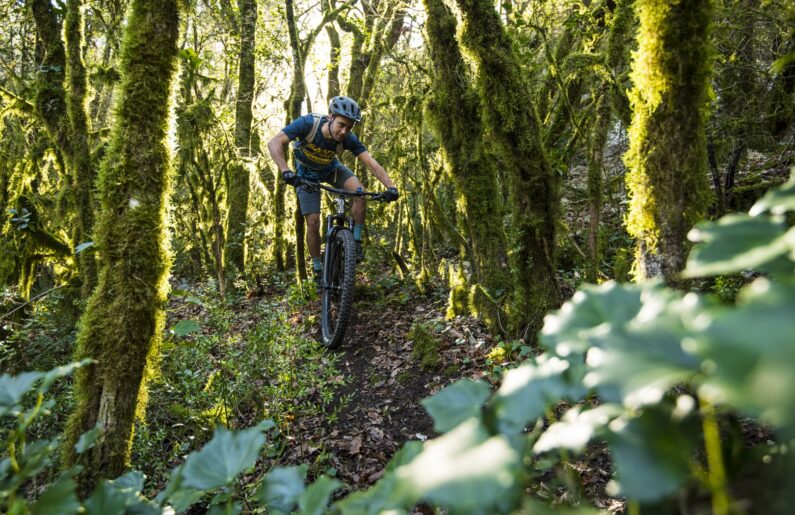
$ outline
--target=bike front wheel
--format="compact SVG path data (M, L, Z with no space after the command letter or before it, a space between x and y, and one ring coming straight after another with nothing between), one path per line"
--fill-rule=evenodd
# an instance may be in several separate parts
M322 343L329 348L335 348L342 342L351 316L354 296L355 278L355 245L352 232L347 229L340 229L334 233L327 243L324 267L324 286L321 297L321 315Z

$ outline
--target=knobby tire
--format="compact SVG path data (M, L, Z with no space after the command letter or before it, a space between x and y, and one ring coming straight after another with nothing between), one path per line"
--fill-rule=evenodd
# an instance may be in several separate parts
M327 258L324 267L324 282L326 286L323 290L321 298L321 310L322 342L328 348L335 348L342 342L351 317L355 283L355 245L352 232L347 229L340 229L333 234L334 241L328 245L326 250Z

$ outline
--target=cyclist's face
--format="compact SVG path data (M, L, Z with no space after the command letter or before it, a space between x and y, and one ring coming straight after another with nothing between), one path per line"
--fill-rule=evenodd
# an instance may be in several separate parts
M332 118L329 125L329 131L333 140L339 142L343 141L346 136L352 129L355 123L352 119L337 115Z

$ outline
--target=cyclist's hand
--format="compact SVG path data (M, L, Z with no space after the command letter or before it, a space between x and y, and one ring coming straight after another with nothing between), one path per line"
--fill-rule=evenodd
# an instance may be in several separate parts
M296 186L301 183L301 178L296 174L290 170L283 170L282 173L282 178L287 185Z
M384 192L383 197L386 201L395 201L398 199L399 195L397 188L393 187L389 188Z

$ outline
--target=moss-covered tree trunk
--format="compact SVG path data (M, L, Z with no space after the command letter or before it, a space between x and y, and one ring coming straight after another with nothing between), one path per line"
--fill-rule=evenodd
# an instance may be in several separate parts
M288 105L288 122L297 118L301 115L301 108L306 92L304 73L305 56L298 33L295 16L293 0L285 0L287 25L293 64L293 78L290 97ZM293 195L294 203L293 214L296 237L296 269L299 281L304 281L307 277L305 262L305 223L300 211L297 195Z
M509 191L511 215L510 267L514 277L514 291L510 308L513 329L533 337L541 326L545 314L560 304L560 292L555 270L555 229L559 203L558 178L547 162L541 143L539 123L524 76L512 48L512 43L490 0L456 0L463 14L461 43L470 54L477 66L477 83L486 125L502 155L500 162L505 164Z
M336 29L333 25L329 25L325 28L329 39L329 63L327 87L327 93L326 97L329 103L332 97L340 95L340 80L339 76L340 68L341 44L340 38Z
M587 239L587 250L588 262L586 268L586 281L597 282L599 274L600 251L599 230L603 200L604 149L609 131L614 119L611 107L616 89L616 81L626 64L627 49L626 40L632 20L632 11L631 0L617 0L612 6L612 15L604 53L605 63L610 79L598 79L595 85L595 110L588 141L588 173L587 177L589 212L589 225Z
M77 218L75 244L87 243L92 237L94 219L93 190L95 178L90 149L87 104L87 76L82 57L83 47L83 31L82 0L68 0L64 31L65 36L69 90L67 95L68 103L68 113L71 126L71 147L70 166L74 184ZM82 282L82 297L87 298L96 285L97 273L95 255L93 251L83 251L78 256L78 266Z
M783 5L786 10L785 25L787 29L787 42L782 50L782 54L774 65L777 74L771 101L772 105L770 111L774 114L771 118L771 134L775 139L783 138L795 120L795 6L790 2Z
M487 294L486 298L481 295L472 295L472 299L492 298L508 289L509 282L506 259L506 241L501 222L503 210L501 204L494 156L488 154L482 140L482 126L478 94L466 81L467 71L455 37L457 20L441 0L424 0L428 18L426 29L433 67L432 99L429 105L430 121L440 140L447 171L456 185L459 205L463 215L461 220L471 243L473 262L473 280L470 288L483 288ZM495 315L495 302L491 301L484 305L469 304L468 311L483 315L492 330L498 329L498 321Z
M635 268L637 278L663 277L670 282L684 266L687 251L686 234L694 222L701 218L709 202L709 191L704 123L708 98L710 69L708 45L708 33L712 8L711 0L682 0L678 2L663 0L640 0L635 3L639 20L638 47L632 67L633 89L630 94L633 111L629 150L625 158L628 168L627 183L631 198L627 221L629 233L637 239Z
M48 0L32 0L31 5L43 56L36 74L37 84L35 103L37 113L43 122L53 142L57 160L63 173L67 174L67 166L66 162L71 154L70 133L65 87L66 53L61 35L62 25L53 9L52 3Z
M66 464L82 463L81 488L85 492L101 477L117 477L128 465L134 418L144 410L146 402L146 383L162 334L170 261L165 224L169 182L170 159L166 144L172 78L175 72L179 18L177 0L133 0L121 53L122 81L110 146L100 172L98 184L101 206L96 232L100 251L99 283L88 303L77 339L77 358L94 358L97 363L80 371L75 382L76 407L70 419L64 441L63 454ZM97 426L103 431L94 448L79 456L75 455L74 446L80 434Z
M50 135L58 164L68 183L73 185L74 196L68 200L76 213L76 220L74 236L75 243L84 243L91 238L94 217L92 195L94 176L88 139L88 126L86 106L87 88L86 70L82 60L83 42L82 0L68 0L64 26L65 46L62 37L61 23L50 2L39 0L32 0L31 6L44 55L37 74L36 111ZM96 284L96 264L93 252L87 251L78 256L78 270L83 284L82 289L83 296L87 297Z
M251 142L252 106L254 94L255 70L255 54L257 7L256 0L239 0L240 41L238 89L236 102L235 135L235 143L239 157L244 160L251 155ZM249 172L245 162L237 162L231 169L228 175L228 205L226 246L224 257L224 267L228 273L245 274L245 239L249 194Z

